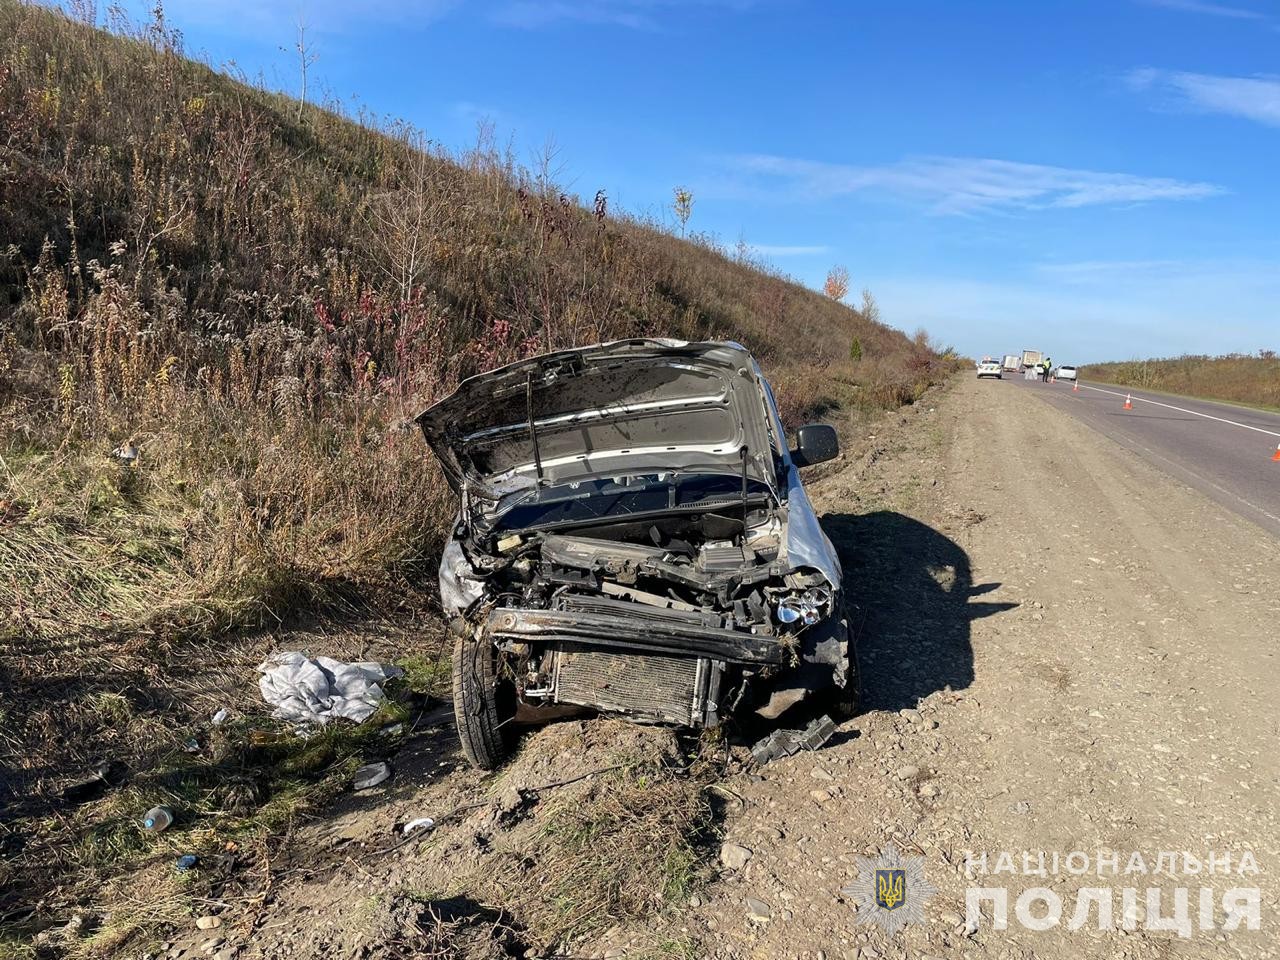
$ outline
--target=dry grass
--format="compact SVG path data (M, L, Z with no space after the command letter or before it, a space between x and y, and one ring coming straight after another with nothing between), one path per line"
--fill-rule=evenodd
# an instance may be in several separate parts
M719 248L710 239L679 240L649 225L581 206L538 172L522 169L487 136L461 157L447 155L404 126L364 124L236 82L182 56L179 37L161 20L100 33L46 9L0 0L0 233L10 244L0 255L0 515L7 538L0 559L0 606L27 635L44 639L66 627L112 629L147 621L217 628L274 617L346 589L400 591L431 567L452 509L418 438L397 425L471 373L541 350L634 335L734 338L753 348L781 380L783 408L793 423L833 403L832 373L843 364L844 399L869 407L899 404L945 372L925 346ZM866 359L851 366L846 356L856 336ZM139 454L126 468L111 453L126 448Z
M634 759L623 769L602 777L591 794L557 800L535 837L502 855L475 887L486 902L502 904L540 944L576 943L603 932L620 918L644 924L666 910L683 905L691 893L708 878L709 871L696 845L714 822L703 782L698 777L654 763L652 758Z
M716 847L717 821L708 787L724 775L715 742L683 743L668 729L637 726L615 718L554 724L528 735L518 755L491 784L492 798L452 831L436 834L416 868L431 888L415 890L413 899L430 909L498 922L536 955L580 955L605 946L598 938L607 931L641 940L665 925L712 876L707 854ZM654 942L646 956L681 955L678 943ZM506 800L519 790L520 802Z
M1280 410L1280 360L1272 350L1262 350L1257 356L1238 354L1214 357L1199 355L1186 355L1176 358L1153 360L1137 360L1089 365L1080 369L1080 377L1102 382L1271 408Z

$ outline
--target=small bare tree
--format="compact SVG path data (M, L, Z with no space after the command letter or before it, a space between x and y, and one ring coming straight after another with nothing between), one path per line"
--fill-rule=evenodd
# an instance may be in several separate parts
M297 21L297 35L294 48L298 56L300 75L300 92L298 110L298 121L302 119L302 113L307 101L308 69L318 61L318 53L307 42L305 21L300 15Z
M828 273L823 288L824 294L836 301L843 301L848 294L850 287L850 277L848 269L841 265L835 265Z
M873 323L881 323L881 314L877 302L869 289L864 287L861 293L861 303L860 312L865 319Z
M430 264L433 224L437 222L443 198L437 179L437 167L426 142L419 134L406 137L408 155L391 190L373 197L369 209L375 228L371 233L378 262L385 276L395 285L401 305L413 300L415 288L421 283Z
M690 190L683 186L677 186L674 190L674 199L673 208L681 227L681 236L685 235L687 223L691 215L693 203L693 196Z

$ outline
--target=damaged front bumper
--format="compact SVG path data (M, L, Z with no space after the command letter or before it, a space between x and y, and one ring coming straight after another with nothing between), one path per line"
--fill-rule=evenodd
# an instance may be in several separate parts
M633 719L714 728L722 719L725 674L730 665L758 669L784 666L794 658L793 648L777 637L767 637L717 626L713 616L684 611L654 610L632 603L599 597L574 597L561 609L498 608L490 611L481 629L499 648L534 665L523 677L521 700L531 705L569 704L623 714Z
M650 611L637 604L603 598L575 598L565 609L534 609L500 608L490 612L486 625L487 632L496 641L514 641L589 642L596 646L662 654L706 657L744 664L784 664L790 659L792 648L775 637L766 637L710 625L696 614L670 610Z

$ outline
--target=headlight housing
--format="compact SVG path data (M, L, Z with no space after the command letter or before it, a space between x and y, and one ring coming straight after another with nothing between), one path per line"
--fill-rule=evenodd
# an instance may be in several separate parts
M832 595L830 589L823 587L813 587L801 593L794 593L784 596L777 601L775 608L775 616L780 624L809 626L822 620L830 610Z

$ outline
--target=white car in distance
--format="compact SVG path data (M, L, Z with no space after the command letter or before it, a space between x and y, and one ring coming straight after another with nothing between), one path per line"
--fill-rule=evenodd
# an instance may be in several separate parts
M1077 367L1066 365L1062 365L1057 368L1055 374L1056 379L1072 381L1077 381Z
M991 360L984 360L977 365L977 377L980 379L984 377L994 377L998 379L1002 379L1002 367L999 362Z

